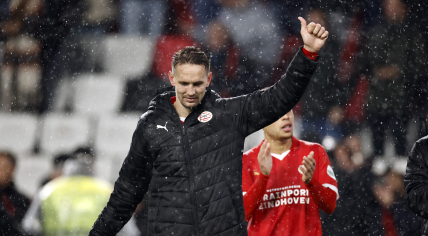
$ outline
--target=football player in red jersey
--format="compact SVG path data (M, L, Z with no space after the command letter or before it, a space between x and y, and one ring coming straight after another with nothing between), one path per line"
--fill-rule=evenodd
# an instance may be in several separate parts
M275 122L264 128L265 140L257 146L245 153L243 157L243 186L245 214L248 225L248 235L293 235L322 236L319 208L330 215L335 210L338 194L337 181L325 150L321 145L300 140L293 136L293 127L294 115L292 110Z

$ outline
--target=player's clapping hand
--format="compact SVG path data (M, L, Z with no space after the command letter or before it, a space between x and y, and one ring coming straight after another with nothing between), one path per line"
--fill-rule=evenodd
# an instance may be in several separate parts
M305 19L301 17L298 17L301 23L301 29L300 33L301 33L304 44L305 49L311 52L318 52L322 47L324 45L329 33L326 29L319 24L312 22L307 25Z
M302 165L299 166L298 170L302 175L302 181L306 184L310 183L314 173L316 165L315 160L313 157L314 153L315 152L311 151L308 156L303 157Z
M272 162L271 149L270 144L265 141L262 145L261 147L258 155L258 159L260 170L264 176L269 176L272 168Z

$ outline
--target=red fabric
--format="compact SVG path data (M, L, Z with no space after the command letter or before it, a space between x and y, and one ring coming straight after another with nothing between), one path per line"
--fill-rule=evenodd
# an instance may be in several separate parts
M299 49L299 48L303 43L302 39L300 34L298 35L288 35L283 41L284 43L282 47L283 47L282 55L281 58L283 62L283 63L287 64L291 61L295 54Z
M383 208L382 211L382 223L384 227L385 231L385 236L398 236L398 235L394 222L393 217L391 213L388 209Z
M243 155L243 178L242 183L244 195L244 204L246 215L249 220L248 231L248 236L263 235L295 235L322 236L320 216L318 209L323 208L322 204L328 205L334 210L333 204L321 198L330 199L332 190L321 185L327 184L337 189L337 183L331 169L328 157L324 149L321 145L299 140L293 137L292 145L288 154L281 160L273 157L273 166L269 177L265 185L260 177L260 170L257 159L258 153L263 142ZM301 164L304 156L308 155L310 151L314 151L314 158L316 162L316 168L311 182L308 187L302 181L302 175L298 172L298 168ZM258 191L262 192L262 197L254 198L261 195ZM251 212L253 205L256 205L255 209ZM254 183L261 188L253 187ZM336 201L336 191L334 196Z
M356 61L355 59L359 50L361 33L362 15L357 13L352 20L347 32L347 37L343 46L343 50L341 52L338 70L338 80L342 82L347 82L351 76L352 73L354 73L356 65Z
M253 213L260 204L262 202L263 196L265 192L267 183L269 177L259 172L258 176L250 188L245 194L243 198L245 210L245 215L246 221L250 220Z
M369 81L368 80L365 76L361 76L358 81L356 86L351 96L346 104L344 111L345 116L348 120L360 123L364 121L366 117L365 109L364 107L366 96L368 92L370 85Z
M230 45L227 52L226 65L225 76L226 76L228 80L232 80L236 77L237 69L239 65L239 63L240 51L235 46L231 45L231 47Z
M2 204L4 207L6 211L10 216L14 217L16 213L16 209L14 205L10 199L9 198L9 197L4 194L2 194L0 199Z
M315 61L317 59L318 55L318 53L316 52L311 52L307 50L303 47L302 49L304 54L310 59Z
M190 38L185 36L171 35L163 35L165 36L160 36L157 40L155 49L153 65L152 70L155 76L159 78L163 78L167 76L169 71L171 70L171 61L175 52L187 46L197 46L195 42Z
M332 190L323 186L316 179L312 179L310 183L306 185L310 191L316 204L320 209L329 214L332 214L336 206L337 194Z
M193 11L191 10L192 8L192 4L190 1L186 0L172 0L171 3L172 6L174 10L175 15L177 19L177 21L179 21L183 22L187 24L194 25L195 23L195 19Z

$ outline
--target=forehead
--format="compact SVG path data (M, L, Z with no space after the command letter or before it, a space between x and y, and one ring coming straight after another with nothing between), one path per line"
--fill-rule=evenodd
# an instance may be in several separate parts
M193 78L200 77L201 79L206 78L208 73L203 65L189 64L180 64L175 67L175 77L183 78Z
M277 122L282 120L282 118L286 115L287 115L289 119L294 118L294 114L293 110L291 110L282 116L281 117L281 118L277 120Z

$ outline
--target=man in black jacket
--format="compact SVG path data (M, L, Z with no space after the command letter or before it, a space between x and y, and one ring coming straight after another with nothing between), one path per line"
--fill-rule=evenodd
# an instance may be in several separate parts
M421 235L426 236L428 235L428 166L428 136L425 136L417 141L414 145L409 155L407 164L406 173L404 178L405 190L405 198L410 209L414 213L424 219L422 226L422 231Z
M16 169L16 158L11 152L0 151L0 235L21 235L20 228L20 224L25 214L29 207L31 200L17 190L13 181L13 177Z
M143 114L134 133L130 150L125 160L108 203L95 223L89 235L115 235L131 217L137 205L148 190L148 235L247 235L242 192L242 151L245 137L250 134L274 122L289 111L299 100L303 94L317 65L316 54L324 44L329 33L320 25L311 22L308 26L303 18L299 18L301 22L301 30L304 46L296 55L284 76L274 85L268 89L243 96L223 100L214 92L207 89L211 81L212 75L209 71L209 58L200 50L193 47L186 47L175 54L172 63L172 70L169 74L170 81L176 91L163 92L151 101L147 112Z

